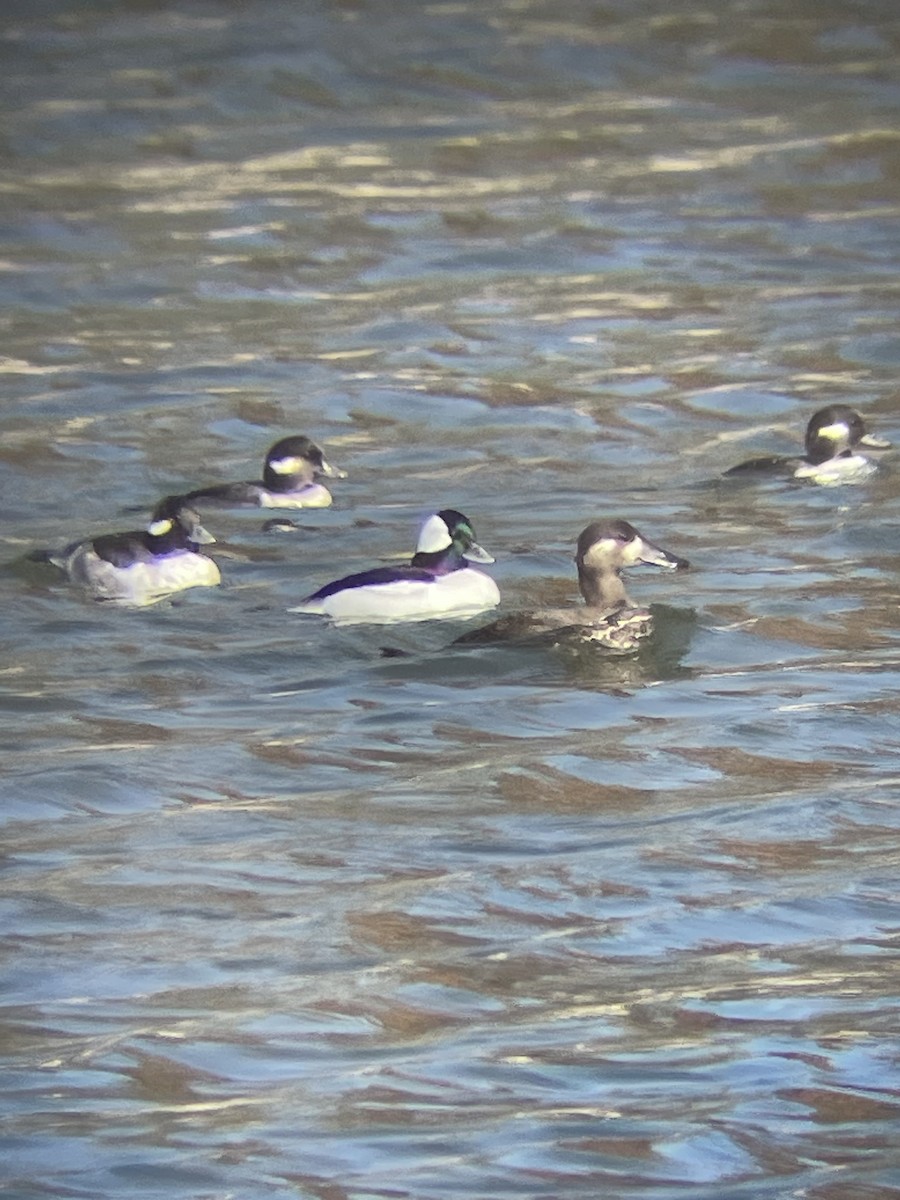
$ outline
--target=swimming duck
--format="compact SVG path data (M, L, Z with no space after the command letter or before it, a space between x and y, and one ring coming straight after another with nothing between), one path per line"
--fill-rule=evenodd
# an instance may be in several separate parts
M329 507L333 498L325 486L315 481L316 477L345 478L347 473L332 466L325 460L322 450L306 436L296 435L281 439L271 447L265 457L262 480L238 482L197 489L186 494L185 499L200 506L213 505L218 507L237 506L251 506L267 508L282 508Z
M808 423L805 438L805 456L801 458L785 456L762 457L739 464L725 472L726 477L759 472L789 471L795 479L807 479L824 486L859 482L872 474L877 468L871 460L855 452L859 446L881 449L891 448L890 442L867 433L862 417L848 405L838 404L821 409L814 414Z
M445 509L429 517L421 527L414 556L408 564L377 567L341 578L319 589L290 611L327 615L338 623L364 622L383 623L467 616L496 606L500 599L499 589L491 577L468 566L469 562L490 563L495 560L475 540L474 530L468 518L456 510Z
M586 643L620 652L633 651L652 631L653 621L649 609L636 607L627 594L621 573L624 568L644 563L675 569L684 569L690 564L647 540L627 521L619 519L593 521L579 535L575 557L584 607L540 610L505 616L486 626L459 637L454 644L482 644L513 640L538 640L574 644Z
M213 543L216 539L202 526L198 513L179 496L169 496L159 502L146 529L105 535L74 543L48 558L65 572L71 581L86 589L94 598L142 606L153 603L167 595L196 586L216 586L221 580L219 569L215 562L199 550L199 546Z

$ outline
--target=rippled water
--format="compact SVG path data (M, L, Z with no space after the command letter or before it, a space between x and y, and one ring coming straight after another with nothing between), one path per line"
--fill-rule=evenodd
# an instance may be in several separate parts
M4 8L2 190L3 815L3 1174L6 1196L245 1198L756 1197L874 1200L898 1195L897 944L900 489L894 452L869 484L837 489L716 483L721 468L752 454L795 450L810 412L826 402L850 403L897 444L900 25L893 3L512 2L44 2ZM494 555L504 610L574 601L573 540L592 516L621 515L694 566L690 573L633 573L634 598L658 606L655 642L635 658L448 645L475 622L337 630L285 610L336 574L409 552L421 516L442 506L461 507ZM138 524L160 494L257 474L267 445L293 431L313 435L348 473L330 510L300 515L296 532L264 532L259 512L209 514L225 584L138 612L92 605L27 554L83 535Z

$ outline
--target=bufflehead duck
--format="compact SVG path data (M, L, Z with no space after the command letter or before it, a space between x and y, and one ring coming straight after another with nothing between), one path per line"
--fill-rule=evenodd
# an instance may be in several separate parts
M179 496L168 496L157 505L145 530L108 534L75 543L49 556L51 562L66 572L70 580L87 590L94 598L141 606L151 604L167 595L196 586L215 586L221 582L219 567L198 548L216 540L200 523L199 514Z
M649 609L636 607L627 594L621 574L622 569L643 563L678 569L689 567L688 562L653 544L624 519L596 520L583 529L578 539L575 559L584 607L540 610L505 616L490 624L459 637L454 644L482 644L515 640L534 640L593 645L620 652L633 651L652 631L652 616Z
M805 456L801 458L784 456L761 457L739 464L725 472L726 476L765 472L789 472L796 479L807 479L824 486L860 482L876 471L876 466L871 460L855 452L858 446L880 449L890 448L891 442L867 433L862 417L848 405L838 404L821 409L814 414L808 423L805 438Z
M270 448L265 458L262 480L238 482L197 489L186 494L185 500L203 506L250 506L268 508L282 508L329 507L333 497L324 486L316 481L316 477L345 478L347 473L332 466L325 460L322 450L306 436L298 435L281 439Z
M290 611L327 615L338 623L384 623L468 616L496 606L500 599L499 589L491 577L468 566L469 562L490 563L495 560L476 542L472 524L457 510L445 509L429 517L421 528L415 553L409 564L377 567L341 578L319 589Z

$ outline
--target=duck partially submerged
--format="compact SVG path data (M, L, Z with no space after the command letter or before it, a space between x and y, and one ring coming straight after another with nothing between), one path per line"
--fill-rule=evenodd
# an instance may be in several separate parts
M805 453L804 457L776 456L756 458L730 468L724 473L727 477L769 473L780 473L826 486L861 482L877 470L875 462L857 452L860 446L875 449L889 449L892 443L868 433L861 415L848 405L838 404L819 409L808 422L805 437Z
M337 623L386 623L469 616L496 606L500 599L499 589L491 577L468 566L471 562L490 563L495 560L476 541L471 521L457 510L445 509L429 517L422 526L414 555L409 564L377 567L338 579L318 590L289 611L325 615Z
M486 626L459 637L454 644L484 644L513 641L533 640L592 645L619 652L631 652L652 632L653 620L649 609L636 606L627 593L621 573L624 568L648 563L670 569L686 569L689 563L652 543L624 519L596 520L583 530L578 539L575 559L584 606L541 610L504 616Z
M267 452L264 462L262 480L229 483L197 489L187 493L185 498L190 502L202 506L232 507L249 506L267 508L320 508L332 505L332 496L326 487L317 481L319 477L330 478L345 478L347 473L328 463L318 445L305 436L294 435L279 440Z
M146 529L107 534L73 543L57 553L49 554L49 561L65 571L70 581L83 588L95 599L139 606L145 606L174 593L197 586L216 586L221 580L218 565L199 548L216 540L201 524L199 514L180 496L168 496L158 503Z

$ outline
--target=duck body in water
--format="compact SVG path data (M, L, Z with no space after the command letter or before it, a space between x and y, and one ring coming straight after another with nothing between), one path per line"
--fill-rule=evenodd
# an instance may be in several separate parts
M325 486L318 482L319 477L344 478L347 474L327 462L320 447L305 436L295 435L278 440L268 451L264 463L262 480L228 483L196 489L186 494L185 499L196 506L231 507L292 508L322 508L332 505L332 496Z
M627 593L621 572L625 568L645 564L674 569L688 568L688 562L653 544L624 519L596 520L583 530L578 539L575 559L584 606L523 612L502 617L488 625L461 636L454 644L472 645L522 641L548 641L575 645L588 644L621 653L633 652L653 631L653 618L649 609L635 605Z
M377 567L340 578L324 586L290 611L328 616L336 623L388 623L469 616L496 606L500 599L499 589L491 577L471 567L471 562L490 563L495 560L476 542L473 528L467 517L456 510L445 509L429 517L421 528L415 554L408 564Z
M749 478L770 475L781 475L809 481L825 487L860 482L871 476L877 469L876 463L857 451L860 446L880 450L891 448L891 442L868 433L861 415L847 405L837 404L821 409L811 417L805 432L805 456L773 456L756 458L737 465L724 472L725 477Z
M73 543L62 550L48 555L49 561L64 571L70 580L95 599L137 606L148 605L174 593L197 586L215 586L221 582L219 567L199 548L216 540L200 523L199 514L180 496L169 496L158 503L146 529L107 534Z

